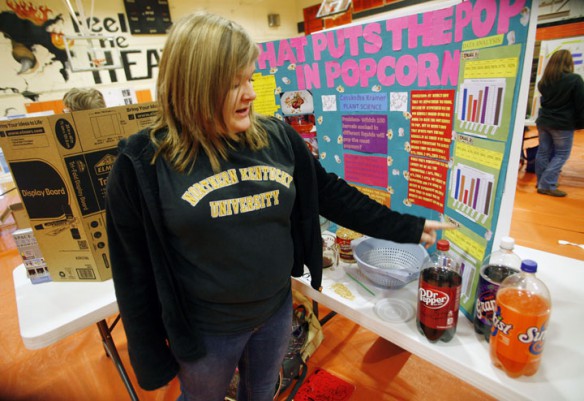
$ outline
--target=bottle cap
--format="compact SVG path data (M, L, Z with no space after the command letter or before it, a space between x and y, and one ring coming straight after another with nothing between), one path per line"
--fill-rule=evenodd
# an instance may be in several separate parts
M450 247L449 244L450 243L446 240L442 239L437 241L437 249L441 251L448 251Z
M513 238L509 236L501 237L500 248L508 250L512 250L514 248L515 242L514 238Z
M536 262L532 260L527 259L522 261L521 270L528 273L535 273L537 270L537 264Z

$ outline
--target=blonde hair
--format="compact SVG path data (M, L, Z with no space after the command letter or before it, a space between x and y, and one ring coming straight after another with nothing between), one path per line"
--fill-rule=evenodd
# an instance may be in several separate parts
M538 86L540 90L543 85L550 85L557 81L566 73L574 73L574 64L572 55L570 51L565 49L560 49L553 53L548 62Z
M206 153L215 172L220 170L220 158L227 160L229 144L225 141L227 129L223 116L223 108L233 84L234 79L255 62L259 54L259 48L241 26L220 16L207 13L195 13L180 20L171 27L161 57L157 85L157 97L159 105L159 113L150 134L151 139L157 147L152 164L161 154L177 172L183 172L192 167L200 149ZM244 132L229 138L244 143L254 151L268 145L267 134L251 108L249 116L252 125ZM166 135L157 136L158 131L168 130Z
M95 89L85 89L73 88L66 93L63 98L63 102L65 106L70 111L89 110L87 109L105 108L106 106L104 98L101 92Z

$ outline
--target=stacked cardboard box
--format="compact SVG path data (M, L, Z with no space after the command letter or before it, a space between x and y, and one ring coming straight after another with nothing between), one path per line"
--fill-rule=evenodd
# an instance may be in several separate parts
M89 110L57 115L0 122L0 143L30 220L31 226L47 264L53 281L103 281L111 278L111 273L105 227L105 193L108 174L117 155L117 145L120 140L150 125L155 117L156 103L146 103L103 109Z

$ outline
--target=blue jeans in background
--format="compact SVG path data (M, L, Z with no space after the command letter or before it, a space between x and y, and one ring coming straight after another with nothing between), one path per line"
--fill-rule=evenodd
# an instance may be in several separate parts
M569 158L573 144L574 130L558 130L538 126L539 144L535 162L535 170L538 189L551 190L556 190L558 179L562 168Z
M205 356L193 362L187 362L179 361L180 369L178 376L182 393L176 401L223 401L237 366L240 376L237 401L272 401L275 393L279 371L288 347L292 329L292 298L290 293L289 298L279 310L263 324L252 331L230 335L203 334L203 338L207 352Z

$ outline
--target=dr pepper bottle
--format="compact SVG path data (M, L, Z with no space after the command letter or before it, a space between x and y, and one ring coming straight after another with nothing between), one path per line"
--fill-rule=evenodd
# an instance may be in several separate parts
M419 332L431 342L443 341L448 342L454 337L457 326L462 279L461 272L461 266L457 259L449 252L450 244L446 239L438 240L436 251L427 258L420 274L418 292L417 319L417 325Z

